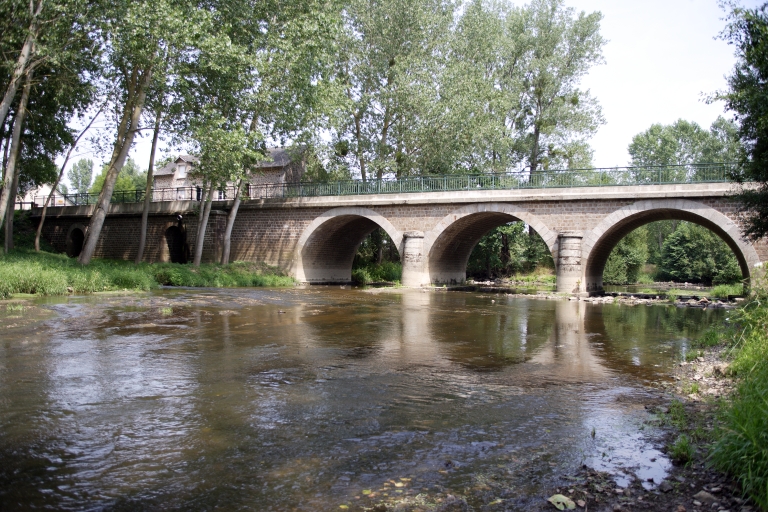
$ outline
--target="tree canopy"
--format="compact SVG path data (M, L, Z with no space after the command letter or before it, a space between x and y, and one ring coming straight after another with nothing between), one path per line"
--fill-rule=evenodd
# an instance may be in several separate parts
M739 197L747 212L746 235L753 239L758 239L768 234L768 3L753 9L737 7L732 10L728 26L722 36L736 48L737 62L732 74L728 78L728 89L718 94L717 98L725 100L727 108L733 112L739 125L738 134L742 147L739 167L732 175L737 182L755 184L743 189Z

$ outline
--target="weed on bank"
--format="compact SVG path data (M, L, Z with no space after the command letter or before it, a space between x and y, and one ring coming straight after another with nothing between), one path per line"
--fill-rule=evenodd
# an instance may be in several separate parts
M163 285L197 287L212 287L293 286L294 280L275 269L262 264L237 262L228 265L204 264L197 268L187 265L168 263L144 263L137 265L127 261L109 260L94 260L87 266L80 265L77 261L64 255L26 250L16 250L0 258L0 299L5 299L17 294L51 295L82 294L120 290L146 291Z

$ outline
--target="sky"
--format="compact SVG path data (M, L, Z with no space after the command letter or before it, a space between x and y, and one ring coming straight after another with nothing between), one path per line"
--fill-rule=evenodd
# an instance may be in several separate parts
M727 87L726 75L730 74L736 62L733 47L717 37L725 26L726 12L719 7L716 0L566 0L566 4L579 11L602 12L601 34L609 41L604 48L605 63L592 69L581 85L599 100L606 121L591 141L594 152L593 164L598 167L625 166L629 160L627 148L633 136L648 129L653 123L670 124L679 119L694 121L707 129L719 115L731 116L725 112L723 103L706 104L703 98ZM760 1L744 0L741 5L752 8L760 5Z
M679 119L694 121L707 129L718 115L726 115L723 103L705 104L704 97L726 87L726 77L732 70L736 61L733 47L717 37L725 26L726 12L718 6L718 0L566 0L566 5L579 11L602 12L601 34L608 41L604 48L605 63L594 67L582 82L582 89L589 89L601 104L605 123L590 142L594 150L593 164L598 167L626 166L629 160L627 148L633 136L647 129L654 123L670 124ZM131 154L142 167L147 167L150 139L146 137L139 140ZM742 0L741 6L750 7L761 5L759 0Z

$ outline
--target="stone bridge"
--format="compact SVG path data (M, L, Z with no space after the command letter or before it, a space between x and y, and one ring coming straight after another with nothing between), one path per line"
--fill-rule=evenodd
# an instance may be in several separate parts
M493 190L474 190L307 197L251 199L242 203L232 235L231 260L262 261L290 272L299 281L313 283L349 283L356 248L367 235L379 227L385 230L398 248L403 264L402 285L411 287L464 281L470 253L481 237L491 229L512 221L524 221L544 239L556 264L557 292L582 293L601 291L603 270L610 252L622 238L637 227L657 220L676 219L700 224L720 236L734 252L745 279L752 279L768 259L768 245L764 239L754 244L742 238L737 204L729 197L734 191L733 183L692 183L568 188ZM184 261L195 240L198 203L191 201L152 202L146 261ZM137 251L141 204L112 204L94 256L133 260ZM57 248L76 256L82 245L92 206L50 207L43 235ZM216 201L213 207L205 242L204 260L215 262L220 255L226 216L232 201Z

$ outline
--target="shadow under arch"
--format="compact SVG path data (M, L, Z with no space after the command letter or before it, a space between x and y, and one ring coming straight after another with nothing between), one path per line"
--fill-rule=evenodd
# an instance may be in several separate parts
M722 238L733 252L740 266L744 279L751 279L753 268L761 265L760 259L754 247L743 239L738 225L724 214L705 204L689 200L640 200L639 201L615 211L593 229L585 234L582 246L582 260L585 264L585 280L587 292L603 290L603 272L609 256L614 247L627 235L638 227L652 222L664 220L681 220L701 225Z
M541 236L551 253L557 265L557 233L552 231L534 215L513 205L503 203L470 204L454 211L442 219L432 230L425 234L424 251L428 256L428 270L430 283L454 283L463 282L466 278L467 263L474 247L487 232L497 227L512 221L523 221Z
M312 283L350 283L352 265L357 248L366 236L380 226L392 240L401 255L402 253L403 234L378 212L367 208L353 207L343 207L330 210L317 217L303 232L297 244L296 258L292 272L298 281Z

